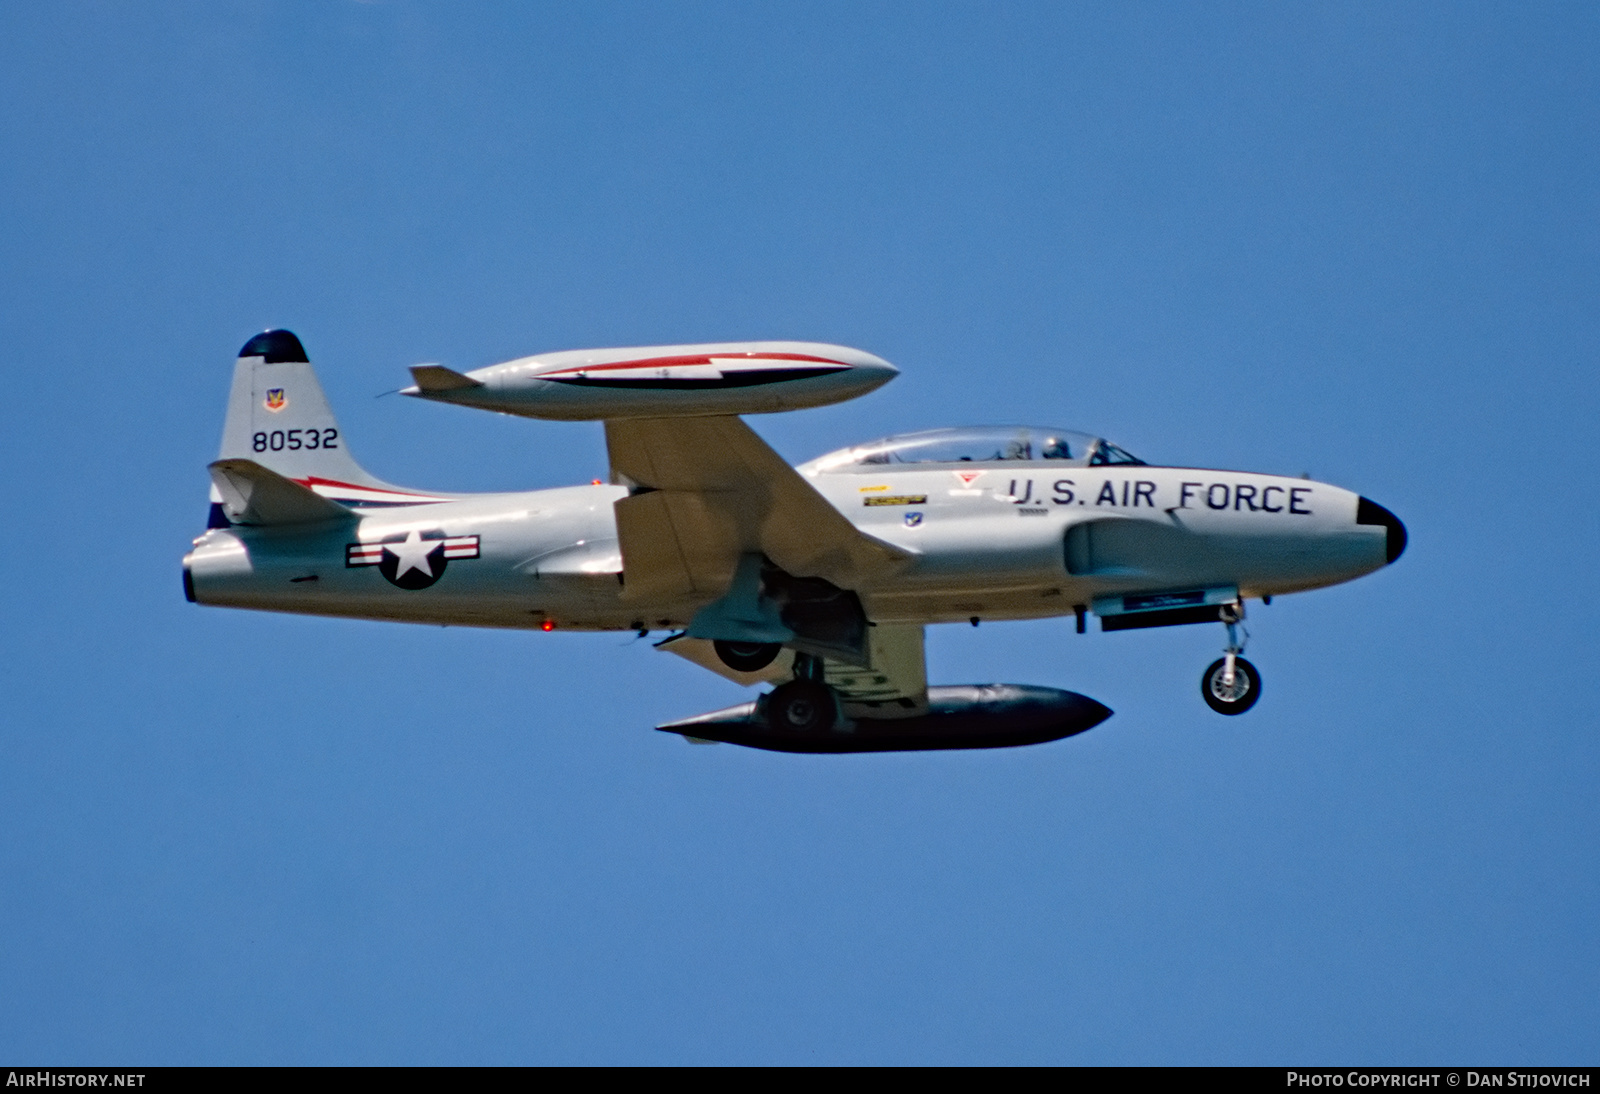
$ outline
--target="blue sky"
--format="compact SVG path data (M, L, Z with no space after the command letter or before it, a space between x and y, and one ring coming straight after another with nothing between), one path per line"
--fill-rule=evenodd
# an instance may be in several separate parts
M1592 5L382 4L7 5L0 13L0 321L9 390L0 404L8 626L0 630L0 1058L17 1063L627 1062L1595 1063L1600 1004L1596 503L1600 18ZM605 474L599 427L513 420L386 397L421 360L466 368L562 348L756 338L842 341L888 357L904 375L863 401L752 423L795 462L860 438L951 423L1029 421L1098 431L1151 461L1314 475L1394 508L1413 534L1402 562L1368 579L1253 610L1251 655L1266 678L1261 705L1239 720L1211 714L1196 687L1221 638L1208 627L1076 637L1069 621L932 630L934 680L1067 686L1105 701L1117 716L1069 742L995 753L813 758L686 746L651 725L740 700L738 688L621 635L511 634L252 615L185 604L177 561L201 526L233 353L269 325L301 335L363 464L386 480L443 490L535 489Z

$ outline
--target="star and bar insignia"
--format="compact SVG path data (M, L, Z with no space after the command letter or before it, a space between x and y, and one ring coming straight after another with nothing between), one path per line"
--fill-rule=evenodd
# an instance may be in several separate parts
M476 535L447 537L441 530L420 531L413 529L408 532L390 534L377 541L347 544L345 565L349 568L376 566L388 581L402 589L417 590L431 586L442 576L449 561L479 558L480 538Z

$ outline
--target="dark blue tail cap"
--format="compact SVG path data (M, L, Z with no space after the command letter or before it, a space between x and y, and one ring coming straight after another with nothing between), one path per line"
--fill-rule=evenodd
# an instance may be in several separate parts
M308 362L308 358L300 341L295 334L286 330L269 330L250 339L239 352L238 357L262 356L265 363Z

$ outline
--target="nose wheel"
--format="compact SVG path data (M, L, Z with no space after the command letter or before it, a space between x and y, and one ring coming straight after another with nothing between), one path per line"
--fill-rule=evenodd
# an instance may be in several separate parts
M1243 605L1226 605L1222 612L1222 621L1227 628L1228 640L1223 657L1214 662L1205 670L1200 684L1203 699L1214 711L1226 715L1239 715L1252 708L1259 699L1261 691L1261 677L1255 666L1241 655L1249 634L1242 629Z
M1205 701L1213 710L1225 715L1239 715L1250 709L1259 698L1261 686L1259 673L1253 664L1243 657L1234 656L1231 682L1228 677L1227 658L1219 659L1209 666L1202 678L1201 689Z

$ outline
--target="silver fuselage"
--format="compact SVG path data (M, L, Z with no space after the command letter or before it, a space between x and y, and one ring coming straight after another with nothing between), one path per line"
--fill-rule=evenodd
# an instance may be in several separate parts
M883 624L1059 617L1114 595L1231 586L1242 597L1270 596L1337 584L1381 568L1389 559L1384 526L1358 522L1359 495L1321 482L1249 473L1146 466L1056 467L1041 460L798 469L821 494L862 531L911 553L909 562L856 588L869 619ZM707 600L645 601L628 595L613 506L629 488L599 484L356 510L350 519L310 525L213 528L198 539L184 563L195 600L205 604L332 616L471 626L610 630L684 628ZM360 546L416 533L473 544L474 557L432 558L432 584L408 590L386 579L375 565L359 565Z

